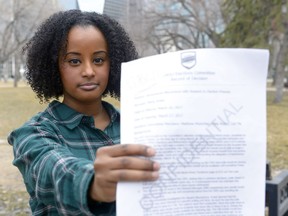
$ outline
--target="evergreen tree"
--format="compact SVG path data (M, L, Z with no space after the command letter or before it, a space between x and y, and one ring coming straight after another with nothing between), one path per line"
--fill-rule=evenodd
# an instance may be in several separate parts
M225 47L243 47L248 48L255 47L268 48L269 38L269 34L271 30L271 24L273 19L275 19L275 13L281 5L281 0L225 0L222 6L223 8L223 14L227 24L224 32L221 38L220 46Z
M274 100L275 104L281 102L283 97L284 79L288 72L286 71L288 60L288 14L287 10L288 6L288 0L224 0L222 5L223 15L226 25L225 29L221 37L220 43L220 47L231 47L254 48L266 48L270 49L270 75L274 80L276 91Z

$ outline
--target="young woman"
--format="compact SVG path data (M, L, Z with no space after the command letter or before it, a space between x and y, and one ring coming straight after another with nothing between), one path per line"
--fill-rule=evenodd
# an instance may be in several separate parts
M152 181L158 178L159 163L136 156L152 157L155 153L154 149L144 145L131 144L123 145L114 145L120 143L120 113L109 103L102 101L103 96L109 95L116 98L120 98L120 85L121 63L138 58L133 44L124 30L117 22L106 16L91 12L82 12L78 10L55 13L43 23L24 49L27 55L27 70L26 75L28 82L37 95L41 102L50 102L46 110L36 115L21 127L12 132L8 138L9 143L13 146L15 159L13 163L21 172L28 192L30 196L30 204L33 215L115 215L115 200L117 181ZM62 97L62 102L50 99L58 99Z

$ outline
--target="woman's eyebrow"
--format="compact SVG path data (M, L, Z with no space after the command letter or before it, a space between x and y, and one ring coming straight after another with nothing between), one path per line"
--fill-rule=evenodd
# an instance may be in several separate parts
M102 54L102 53L106 55L109 53L106 51L104 51L100 50L102 51L97 51L92 54Z
M80 53L76 52L68 52L64 55L66 56L71 55L82 55Z
M68 52L64 55L66 56L69 55L80 55L82 54L77 52L71 51L73 52ZM94 55L97 54L103 54L107 55L109 53L106 51L104 51L100 50L102 51L97 51L93 53Z

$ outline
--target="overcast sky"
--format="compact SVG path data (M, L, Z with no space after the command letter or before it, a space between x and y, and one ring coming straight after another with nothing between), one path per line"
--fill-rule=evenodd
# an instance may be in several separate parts
M82 11L95 11L99 13L103 13L104 5L104 1L106 0L78 0L79 6Z

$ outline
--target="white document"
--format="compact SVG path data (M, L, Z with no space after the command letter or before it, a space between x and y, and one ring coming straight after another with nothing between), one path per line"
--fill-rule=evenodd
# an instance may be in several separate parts
M157 153L153 160L158 161L161 167L159 180L152 182L120 182L117 187L117 216L259 216L264 215L265 203L266 129L266 82L269 54L268 50L252 49L194 49L168 53L140 59L122 64L121 93L121 144L147 144L154 147Z

